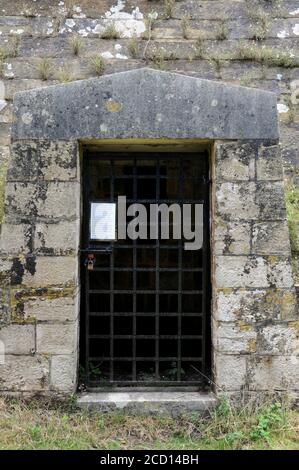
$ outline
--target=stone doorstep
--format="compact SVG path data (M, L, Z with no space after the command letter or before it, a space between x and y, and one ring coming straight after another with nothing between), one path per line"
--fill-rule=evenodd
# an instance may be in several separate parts
M81 408L91 410L96 410L105 412L114 411L120 411L131 412L135 414L150 414L154 413L165 414L170 414L175 416L189 412L202 412L214 410L218 402L216 396L212 393L184 391L139 391L117 392L91 392L83 393L78 396L77 405Z

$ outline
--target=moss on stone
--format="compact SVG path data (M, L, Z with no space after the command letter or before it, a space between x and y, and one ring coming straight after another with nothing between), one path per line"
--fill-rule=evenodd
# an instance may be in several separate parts
M25 314L25 303L39 299L45 301L49 301L60 298L67 297L74 297L75 293L73 288L66 287L68 288L48 288L26 289L11 290L11 314L13 323L36 323L36 318Z

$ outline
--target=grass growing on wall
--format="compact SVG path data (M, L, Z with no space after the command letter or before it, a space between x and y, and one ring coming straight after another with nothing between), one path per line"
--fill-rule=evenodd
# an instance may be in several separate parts
M147 449L193 450L211 449L299 449L299 413L283 407L280 403L271 403L254 409L250 407L234 410L227 401L223 400L216 411L204 417L194 413L174 419L170 417L157 415L147 416L133 416L118 412L107 414L96 412L90 413L78 410L72 405L50 404L32 401L28 404L15 400L11 401L0 399L0 449Z
M299 284L299 186L291 182L287 184L285 192L286 196L286 205L290 236L291 247L293 256L293 269L295 281L296 284Z
M6 174L7 170L7 166L5 164L1 164L3 165L0 165L0 227L1 225L3 220L4 212L4 204L5 188Z

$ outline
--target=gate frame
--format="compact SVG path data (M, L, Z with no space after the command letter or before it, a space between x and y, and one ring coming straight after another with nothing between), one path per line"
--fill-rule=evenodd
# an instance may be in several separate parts
M204 212L204 219L209 218L210 210L210 159L212 148L207 142L201 146L188 143L181 145L173 151L170 140L170 147L165 148L165 144L159 146L157 142L147 145L147 146L139 144L138 151L134 151L134 143L130 148L131 152L128 155L128 146L124 152L117 149L117 145L108 145L109 150L102 150L100 145L95 148L96 155L91 156L88 144L83 146L82 177L83 181L82 188L82 199L83 206L81 230L82 235L81 244L84 253L88 252L92 253L102 246L93 247L86 242L89 240L88 233L88 224L84 228L84 207L88 206L87 191L85 185L89 174L85 174L89 163L84 163L84 159L99 159L109 160L116 159L132 160L132 163L140 158L147 160L153 159L155 162L164 155L166 159L178 158L187 158L188 155L192 161L201 158L203 153L207 153L204 157L206 160L205 166L207 171L203 176L203 181L204 191L206 194L205 199L207 205ZM93 384L87 378L85 384L90 390L102 388L107 390L108 385L120 387L130 387L130 389L138 387L173 387L178 386L183 387L198 386L203 389L207 384L207 378L210 373L211 338L209 325L206 324L211 320L210 315L211 303L210 292L211 294L210 275L210 240L209 219L208 224L205 229L204 241L208 252L204 252L202 264L203 266L202 271L208 275L209 279L203 282L202 293L202 312L198 312L203 323L202 328L202 341L201 354L197 353L196 356L201 356L202 362L202 371L201 380L193 381L188 382L178 378L181 374L181 371L177 374L177 380L158 380L156 376L154 380L147 381L129 380L123 381L116 380L109 382L108 379L99 383L95 379ZM81 295L86 288L88 272L84 268L81 260L81 277L85 278L82 282L84 285L84 289L81 288ZM86 364L86 375L88 378L88 355L86 351L83 360L80 353L81 363ZM86 319L87 300L82 298L81 301L81 306L85 311L85 323ZM85 334L85 343L89 344L89 339ZM80 334L80 343L82 340L82 331ZM177 368L181 370L181 363ZM184 316L182 312L177 315ZM157 360L154 360L155 364L157 367ZM149 178L153 181L153 175ZM104 245L110 245L109 241ZM164 267L164 272L168 270ZM210 296L206 300L206 295ZM82 313L79 318L83 318ZM193 316L196 316L195 311Z

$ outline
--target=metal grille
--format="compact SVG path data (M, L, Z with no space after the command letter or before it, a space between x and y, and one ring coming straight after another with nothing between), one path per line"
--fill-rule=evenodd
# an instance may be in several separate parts
M208 158L208 154L132 154L128 155L96 154L86 152L84 156L84 178L85 182L82 257L82 276L83 286L81 322L81 363L86 384L90 387L113 385L144 385L148 386L173 385L203 385L203 374L208 374L209 352L210 347L207 315L209 308L209 246ZM100 242L89 244L89 201L117 202L117 196L127 196L127 204L138 202L147 206L153 203L204 203L204 232L203 249L195 251L185 251L184 240L120 240L113 242ZM95 255L94 270L87 270L83 263L87 253Z

